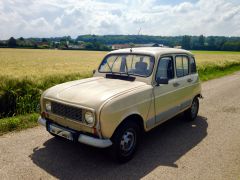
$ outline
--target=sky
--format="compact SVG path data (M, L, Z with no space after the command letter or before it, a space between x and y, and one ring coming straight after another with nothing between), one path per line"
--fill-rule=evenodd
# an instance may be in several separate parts
M113 34L138 34L140 29L140 34L149 35L175 36L180 35L203 35L208 36L212 35L225 36L240 36L240 0L120 0L116 1L112 0L0 0L0 39L7 39L12 36L16 38L21 37L27 38L30 37L53 37L69 35L74 38L79 35L88 34L106 35Z

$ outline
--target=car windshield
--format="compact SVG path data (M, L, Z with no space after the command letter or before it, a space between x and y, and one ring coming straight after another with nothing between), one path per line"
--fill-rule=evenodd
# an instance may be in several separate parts
M106 73L114 73L130 75L142 76L147 77L151 75L153 69L154 63L154 57L146 55L142 55L124 54L120 54L116 55L110 55L105 58L102 62L99 68L99 72Z

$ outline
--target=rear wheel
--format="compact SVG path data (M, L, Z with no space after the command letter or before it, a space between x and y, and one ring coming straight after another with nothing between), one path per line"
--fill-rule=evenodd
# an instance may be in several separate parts
M195 97L192 102L192 103L191 107L187 110L185 111L185 115L187 119L187 120L192 121L196 119L198 113L199 107L199 102L198 97Z
M138 145L140 128L139 127L136 123L132 122L126 122L119 127L114 134L112 139L113 143L113 154L116 159L120 162L123 163L129 161L134 155L136 151Z

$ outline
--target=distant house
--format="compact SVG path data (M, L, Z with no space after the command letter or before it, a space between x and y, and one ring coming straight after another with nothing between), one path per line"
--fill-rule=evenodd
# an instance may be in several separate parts
M134 47L167 47L162 44L154 43L153 43L150 43L146 44L135 44Z
M182 49L182 46L174 46L174 48L181 49Z
M37 46L48 46L50 44L47 42L37 42L37 44L36 42Z
M75 50L80 49L84 49L85 47L85 45L83 44L73 45L75 44L70 44L69 46L68 44L68 49L77 49Z
M0 47L7 47L7 41L5 40L0 40Z
M113 44L112 47L113 50L121 49L125 48L129 48L132 46L129 44Z

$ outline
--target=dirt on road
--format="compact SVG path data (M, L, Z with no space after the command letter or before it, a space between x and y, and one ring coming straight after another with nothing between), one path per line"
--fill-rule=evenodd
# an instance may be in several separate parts
M240 73L218 79L209 81L202 84L203 93L204 99L200 101L200 110L198 118L193 122L185 122L183 116L179 116L165 123L144 136L140 147L136 155L132 161L122 165L116 164L108 155L108 151L94 148L78 144L74 144L65 140L54 138L45 131L44 127L38 127L15 133L10 133L0 137L0 180L11 179L98 179L162 179L166 180L177 179L182 180L195 179L240 180Z

